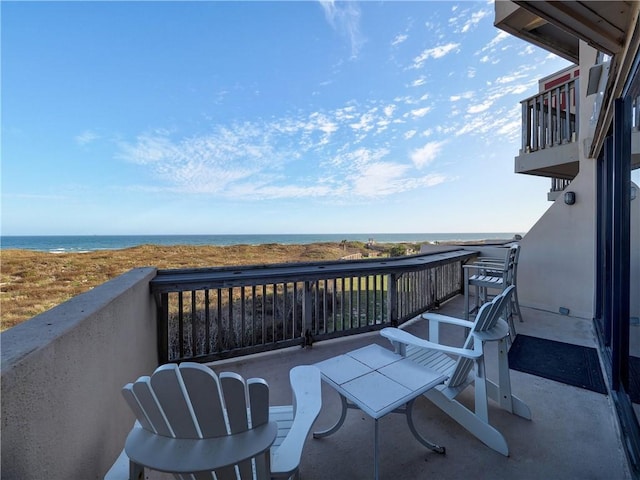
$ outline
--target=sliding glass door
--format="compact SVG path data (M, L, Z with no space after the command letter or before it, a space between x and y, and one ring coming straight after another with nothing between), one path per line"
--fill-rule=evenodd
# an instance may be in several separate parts
M632 467L640 474L640 429L637 422L640 417L640 203L638 188L640 177L640 113L638 100L640 96L640 76L636 60L634 73L630 76L622 97L616 100L613 127L598 160L598 211L596 325L609 381Z

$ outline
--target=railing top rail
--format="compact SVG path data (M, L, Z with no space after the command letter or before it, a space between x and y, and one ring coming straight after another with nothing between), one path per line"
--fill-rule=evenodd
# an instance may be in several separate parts
M284 281L297 281L314 280L373 274L396 273L420 270L430 266L435 266L455 260L466 260L476 256L478 252L460 249L450 251L380 259L305 263L272 264L230 267L220 267L180 270L159 270L156 277L150 282L152 293L160 293L250 285L277 283Z
M565 85L575 83L580 78L571 78L564 82L556 85L541 92L539 92L531 96L520 101L521 104L528 102L536 98L547 94L548 92L563 88Z

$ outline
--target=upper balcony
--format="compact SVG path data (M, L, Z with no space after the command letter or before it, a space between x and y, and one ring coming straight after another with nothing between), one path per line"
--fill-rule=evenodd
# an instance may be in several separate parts
M580 65L580 40L610 58L614 57L610 72L607 64L583 65L583 75L589 75L587 91L579 92L578 67L574 66L540 81L539 93L522 101L522 146L515 160L515 172L550 177L553 181L549 198L554 199L562 186L578 175L580 160L578 141L585 140L583 159L595 154L594 148L601 147L606 131L603 121L611 115L610 96L614 94L613 85L632 58L625 49L627 33L632 27L638 3L621 1L599 2L552 2L496 0L495 5L495 26L515 36ZM632 168L640 167L640 110L636 101L633 117ZM580 109L592 112L590 125L580 125Z
M264 377L270 385L272 404L290 403L287 371L295 365L314 363L371 343L387 344L376 331L394 323L418 334L425 328L417 314L428 309L458 317L462 316L462 263L479 255L494 257L503 251L486 246L434 247L431 253L388 259L159 272L152 268L136 269L9 330L2 334L2 478L101 478L118 455L134 419L119 392L123 385L151 372L160 362L192 359L208 363L216 371L234 371L248 377ZM489 420L507 437L511 457L504 457L487 447L425 399L419 399L414 410L415 424L427 436L447 447L447 456L430 455L412 436L403 418L392 414L381 420L381 478L459 478L473 471L478 478L630 478L616 424L610 397L512 370L512 390L530 406L534 418L530 421L513 416L490 403ZM301 470L305 478L371 478L373 463L373 421L352 411L340 432L324 440L307 439ZM596 343L590 321L523 308L524 323L516 324L520 333L593 347ZM334 391L323 387L323 407L315 429L332 424L340 413L340 400ZM487 377L497 378L497 345L489 346L486 355ZM464 339L448 334L449 344L458 344ZM473 392L468 391L460 399L473 402ZM312 339L312 348L300 347Z
M591 138L593 132L581 132L580 117L581 99L586 98L580 94L579 83L580 69L576 66L571 66L539 81L539 93L521 101L522 123L521 147L519 153L515 158L515 173L543 176L552 178L551 193L557 192L559 186L564 186L578 174L580 167L579 138ZM585 95L594 99L592 119L597 117L601 103L601 89L606 82L606 78L607 63L601 63L594 66L589 73L589 90ZM637 168L640 164L640 96L634 101L632 122L631 168ZM586 126L592 129L593 125Z
M579 155L577 142L579 131L579 69L573 66L540 81L540 93L521 101L522 111L522 144L519 154L515 160L515 172L549 177L557 179L572 180L579 172Z

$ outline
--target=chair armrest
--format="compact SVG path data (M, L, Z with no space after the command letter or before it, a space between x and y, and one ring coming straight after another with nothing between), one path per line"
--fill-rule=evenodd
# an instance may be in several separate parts
M431 320L436 321L440 323L446 323L464 327L467 328L471 328L474 326L474 322L444 315L440 314L432 313L425 313L421 316L426 320Z
M415 336L403 330L392 327L388 327L381 330L380 334L391 341L421 348L435 350L471 359L477 359L483 356L483 352L470 349L454 347L431 342L428 341Z
M294 367L290 372L290 380L293 396L293 404L294 416L292 425L286 437L271 455L271 470L272 476L283 476L287 478L299 468L304 444L313 424L319 415L322 403L321 386L321 376L320 371L317 367L305 365Z

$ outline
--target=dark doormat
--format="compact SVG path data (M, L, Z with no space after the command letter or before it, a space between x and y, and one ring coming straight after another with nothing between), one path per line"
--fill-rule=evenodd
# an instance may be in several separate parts
M640 404L640 358L632 356L629 356L629 396L634 404L635 403Z
M519 334L515 339L508 353L509 365L511 369L538 376L599 393L607 393L596 349Z

